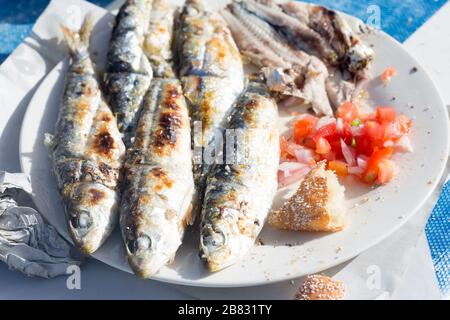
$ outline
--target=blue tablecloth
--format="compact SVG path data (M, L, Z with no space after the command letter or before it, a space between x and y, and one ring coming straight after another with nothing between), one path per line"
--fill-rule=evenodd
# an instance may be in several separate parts
M403 42L420 27L440 8L448 1L446 0L359 0L306 0L306 1L328 6L356 16L369 23L372 16L379 12L380 27L399 41ZM31 31L33 24L48 4L50 0L0 0L0 64L4 61L8 56L22 41ZM430 245L430 249L438 281L443 295L449 295L450 289L450 181L444 188L442 195L431 216L426 228L427 237ZM90 2L103 6L109 4L112 0L91 0ZM450 41L450 39L443 39L443 41Z

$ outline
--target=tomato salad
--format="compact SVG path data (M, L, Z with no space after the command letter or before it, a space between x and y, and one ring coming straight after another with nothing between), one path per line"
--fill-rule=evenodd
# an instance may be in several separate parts
M281 159L278 178L280 187L288 185L302 179L307 172L319 161L327 161L328 168L340 176L354 175L367 184L387 184L398 172L396 163L392 159L392 155L397 152L409 152L413 151L408 135L412 127L412 120L404 115L398 115L394 108L378 106L375 112L363 114L355 103L347 102L338 108L335 117L325 117L319 118L308 114L304 114L297 117L292 128L292 134L287 137L281 137L280 145L281 153Z

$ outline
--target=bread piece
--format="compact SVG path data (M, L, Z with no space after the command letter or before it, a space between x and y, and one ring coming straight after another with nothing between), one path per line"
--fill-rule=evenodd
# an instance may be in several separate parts
M285 230L300 231L335 232L342 230L345 226L346 211L344 194L345 188L340 185L335 174L331 171L325 169L325 162L321 162L306 175L299 188L296 192L279 210L271 212L268 219L269 224L276 228Z
M327 276L323 275L309 275L305 280L301 287L299 288L299 292L295 295L294 300L342 300L345 295L345 287L343 282L335 280Z

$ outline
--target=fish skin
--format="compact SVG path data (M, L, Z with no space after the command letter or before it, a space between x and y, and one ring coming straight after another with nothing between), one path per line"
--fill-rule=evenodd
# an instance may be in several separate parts
M65 211L68 224L68 230L75 245L84 253L90 254L96 251L104 242L117 224L119 199L118 188L119 171L125 154L125 149L114 117L104 100L100 90L100 85L96 76L93 64L89 54L89 40L92 28L92 18L87 16L78 34L64 27L63 32L69 49L70 63L66 77L64 93L51 148L53 167L59 191Z
M188 76L181 79L183 85L185 98L190 108L191 128L193 135L192 147L194 151L193 166L194 177L197 191L196 201L194 207L194 212L200 212L206 185L206 179L209 169L219 155L215 153L217 148L220 148L220 142L216 139L222 139L222 135L226 119L230 112L235 101L242 91L241 83L235 82L234 83L226 79L215 77L210 77Z
M226 23L218 13L206 10L202 1L198 0L187 0L178 21L177 30L178 63L180 76L212 76L230 79L243 79L244 75L241 57L238 49L228 28Z
M243 55L250 59L254 63L261 68L261 73L271 91L283 95L296 97L302 100L304 104L310 105L317 114L332 115L333 112L326 91L326 81L328 77L328 71L326 65L319 59L293 47L276 28L247 9L243 2L233 1L221 13L227 22Z
M185 228L192 222L192 202L195 189L192 170L192 160L190 126L188 110L179 81L175 79L166 79L154 78L145 99L134 142L127 151L127 158L124 167L124 175L120 222L121 228L129 263L134 272L142 278L149 278L155 274L165 265L174 259L177 249L181 244Z
M124 142L129 145L136 129L137 121L140 115L141 106L145 95L150 85L152 78L147 75L123 72L121 73L112 73L107 75L105 82L106 93L112 109L117 119L118 127L123 136Z
M209 173L202 213L200 244L200 253L202 258L206 263L210 271L214 272L227 267L235 263L249 251L264 224L277 188L277 173L279 161L279 139L276 120L278 116L276 102L271 98L265 85L251 81L246 90L238 100L235 108L229 118L227 129L232 130L241 130L243 141L249 141L242 150L237 149L236 156L237 161L231 164L214 164Z
M131 143L136 126L143 98L150 85L153 74L152 66L144 52L143 46L148 29L152 4L152 0L127 0L121 8L116 18L111 37L110 45L107 56L107 63L104 83L105 93L110 106L118 120L118 127L123 136L123 140L127 146Z
M154 0L153 2L148 31L144 43L144 51L152 66L153 70L153 76L160 78L176 78L176 73L173 66L173 53L174 29L174 24L178 11L178 7L168 4L166 0Z

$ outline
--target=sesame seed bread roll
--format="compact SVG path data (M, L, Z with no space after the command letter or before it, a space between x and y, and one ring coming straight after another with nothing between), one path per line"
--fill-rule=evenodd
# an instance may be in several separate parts
M305 280L301 287L299 289L298 293L295 295L294 300L342 300L345 295L345 287L343 282L335 280L327 276L323 275L309 275Z

